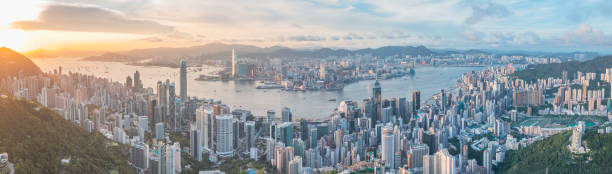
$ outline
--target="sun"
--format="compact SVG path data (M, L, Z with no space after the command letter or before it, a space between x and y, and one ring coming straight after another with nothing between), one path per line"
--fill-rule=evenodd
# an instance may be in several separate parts
M28 35L26 31L19 30L13 29L3 29L5 30L0 29L0 47L6 47L19 51L25 51L26 45L28 39Z

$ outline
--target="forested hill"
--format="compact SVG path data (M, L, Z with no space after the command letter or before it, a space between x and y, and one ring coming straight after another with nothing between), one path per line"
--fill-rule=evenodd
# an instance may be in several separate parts
M504 174L527 173L540 173L544 174L548 168L548 173L598 173L607 174L612 173L612 134L598 134L593 131L587 131L583 137L583 144L587 144L587 146L591 151L585 154L573 156L566 147L570 142L571 132L567 131L544 139L517 151L511 150L507 152L503 163L496 169L496 173Z
M36 65L28 58L21 54L15 51L5 47L0 47L0 79L8 77L16 76L20 72L25 76L31 75L42 74L41 69Z
M108 173L112 170L116 170L122 173L136 173L128 164L128 147L124 145L117 145L98 133L90 133L73 123L64 119L54 111L46 108L34 102L20 100L16 100L9 96L0 92L0 153L8 151L9 161L15 164L15 170L17 174L26 173ZM70 158L70 163L67 165L61 165L60 159Z
M532 82L536 80L551 77L555 77L560 78L563 71L567 71L568 78L573 79L578 71L583 72L595 72L600 73L605 72L605 68L612 68L612 56L601 56L594 59L582 62L576 61L572 61L561 63L544 64L530 65L525 69L520 71L515 72L512 76L514 76L527 81Z

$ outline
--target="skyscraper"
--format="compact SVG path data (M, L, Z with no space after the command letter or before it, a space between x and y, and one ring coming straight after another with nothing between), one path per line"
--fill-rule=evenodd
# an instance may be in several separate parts
M281 121L284 122L291 122L292 120L292 115L291 111L288 107L284 107L283 109L282 107L282 114L281 112L282 116Z
M190 131L190 151L191 155L195 160L200 161L202 160L202 152L201 143L202 145L201 138L201 134L200 130L196 129L195 125Z
M381 87L378 81L379 80L376 80L374 85L373 92L373 96L375 104L375 111L376 115L372 119L373 124L374 124L379 120L381 120L382 106Z
M228 115L221 115L216 117L217 125L217 148L216 150L218 155L219 155L223 157L228 157L233 156L233 125L234 120L232 115L226 114Z
M382 143L381 148L382 146L382 152L381 159L385 161L385 166L389 167L393 167L394 165L394 152L395 154L394 145L395 147L393 129L392 125L388 125L383 127L382 130Z
M416 90L418 91L413 91L412 95L413 103L413 113L416 114L416 111L420 109L420 91Z
M182 101L186 101L187 99L187 64L185 60L181 60L180 71L180 96Z
M182 118L176 115L176 101L175 84L173 83L171 83L167 86L168 90L168 113L167 115L169 119L171 124L172 124L171 127L176 131L180 129Z
M238 56L235 51L235 49L232 49L232 77L235 78L236 78L237 74L238 74L237 71Z

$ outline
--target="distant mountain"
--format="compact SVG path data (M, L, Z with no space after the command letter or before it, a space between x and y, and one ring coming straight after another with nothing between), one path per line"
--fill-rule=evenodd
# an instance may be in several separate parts
M582 62L578 61L570 61L562 63L542 64L530 65L523 70L513 73L512 76L528 81L532 82L538 79L544 79L549 77L558 78L562 76L562 71L567 71L568 78L573 79L577 71L584 72L590 72L601 73L605 72L606 68L612 68L612 56L600 56L600 57Z
M99 133L90 133L70 121L66 120L56 112L34 102L14 99L6 94L0 94L4 97L0 97L0 152L7 152L9 156L9 161L15 164L15 173L113 173L109 170L116 170L120 173L137 173L128 163L129 155L129 146L115 144ZM70 159L70 163L64 165L60 164L61 159Z
M36 65L28 58L21 54L15 51L5 47L1 47L0 50L0 80L1 78L17 76L21 71L23 75L34 75L42 73L41 69Z
M89 56L98 55L102 53L102 51L98 51L78 50L66 50L68 49L55 51L43 49L38 49L34 50L22 52L22 54L30 58L55 58L76 57L85 57Z
M180 59L184 58L209 59L214 59L229 58L231 55L231 50L235 49L237 54L241 57L262 58L326 58L331 56L368 55L381 57L392 56L404 56L408 55L412 56L421 55L427 56L435 53L423 46L414 47L410 46L389 46L373 49L371 48L355 50L322 48L309 50L303 49L293 49L281 46L265 47L265 48L247 45L215 43L211 43L205 45L181 48L159 47L161 48L139 49L131 50L127 51L115 52L113 54L87 57L86 60L106 61L116 59L121 56L123 61L137 61L147 59Z

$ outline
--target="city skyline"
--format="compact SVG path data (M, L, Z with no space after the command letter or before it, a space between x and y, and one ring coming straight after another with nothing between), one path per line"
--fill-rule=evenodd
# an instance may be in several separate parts
M345 1L341 0L319 1L235 1L221 2L199 1L125 1L30 0L11 6L0 7L2 11L13 14L0 18L0 37L4 39L0 45L21 51L40 49L59 50L65 49L78 50L119 50L161 47L184 47L216 42L253 45L267 47L279 45L294 48L318 48L322 47L355 49L362 48L373 48L391 45L420 45L441 49L491 49L564 52L579 51L593 51L609 53L612 35L607 19L611 14L612 3L605 1L565 2L549 1L471 1L467 0L399 2L391 1Z

